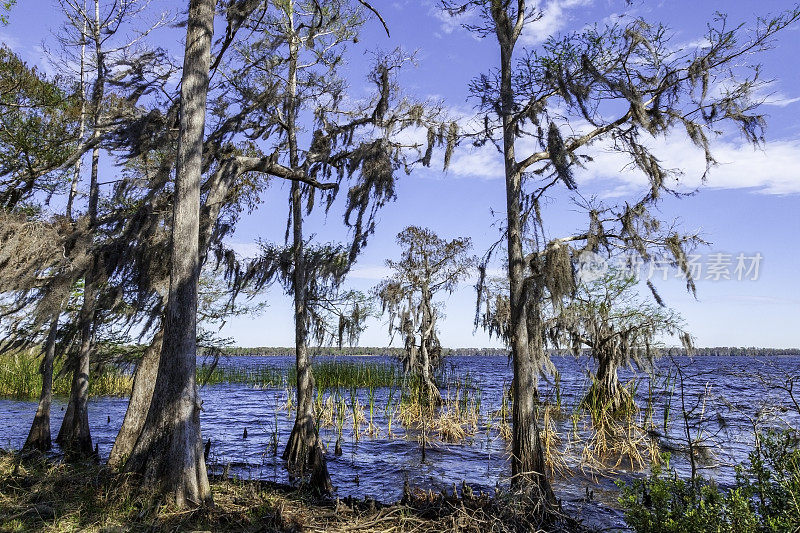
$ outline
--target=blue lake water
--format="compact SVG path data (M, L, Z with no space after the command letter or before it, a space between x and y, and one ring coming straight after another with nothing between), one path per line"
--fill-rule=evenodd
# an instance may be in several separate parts
M377 431L371 435L362 423L356 440L351 419L344 423L341 457L333 454L338 432L332 424L319 430L327 449L328 467L338 495L369 496L386 502L399 499L405 482L424 489L449 490L464 480L478 490L489 491L507 483L510 472L507 443L495 428L503 392L511 383L512 369L506 356L452 356L445 360L446 372L469 376L480 390L480 422L476 431L461 442L453 444L430 439L424 463L417 432L406 432L399 420L395 420L388 435L385 408L391 390L382 388L375 392L373 418ZM732 482L734 466L746 460L752 442L754 424L779 426L799 423L787 394L773 386L800 374L800 356L766 358L708 357L660 359L650 373L625 369L619 373L623 384L636 379L637 403L643 412L652 404L652 438L674 454L671 463L683 475L689 475L688 455L681 453L684 428L680 422L680 383L674 365L679 365L684 373L684 405L693 409L694 432L708 451L700 462L702 474L724 484ZM240 384L225 384L201 387L203 437L212 441L209 465L211 472L283 482L288 481L280 456L293 424L294 413L286 409L287 397L295 392L284 387L260 389ZM566 460L573 467L570 473L556 476L553 485L566 507L581 511L590 521L607 527L622 526L621 514L613 507L617 489L612 480L641 474L640 469L621 464L605 472L584 468L574 458ZM586 358L554 357L560 376L559 384L542 380L540 396L555 404L559 395L564 414L553 422L564 444L576 429L570 414L588 387L591 364ZM128 405L125 398L92 398L88 407L92 434L102 457L107 457ZM36 401L0 400L0 448L18 448L23 444L36 408ZM220 358L219 366L255 368L264 367L286 368L293 364L293 357L240 356ZM53 434L57 433L66 402L57 398L53 405ZM366 358L341 356L337 360L395 363L389 357ZM356 392L360 405L369 406L368 393L363 389ZM595 502L582 502L587 487L595 492ZM670 419L665 432L663 425L665 409ZM454 395L455 391L444 389L443 396ZM333 360L322 355L314 360ZM272 444L277 434L278 450ZM341 392L349 400L349 391Z

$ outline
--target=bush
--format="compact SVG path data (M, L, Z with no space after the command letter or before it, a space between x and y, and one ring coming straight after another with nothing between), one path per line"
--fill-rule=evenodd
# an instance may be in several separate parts
M622 494L620 499L628 524L638 532L673 532L688 533L713 531L718 532L784 532L800 530L800 452L797 433L793 430L779 433L770 431L758 436L756 447L749 454L749 461L742 467L737 467L736 484L730 489L719 488L713 481L700 478L686 480L678 478L675 472L669 468L669 455L664 456L663 466L654 465L648 478L635 480L629 484L620 483Z
M760 519L762 531L800 531L800 435L795 431L776 432L770 431L759 436L755 449L750 452L747 469L737 468L737 483L749 496L755 512Z

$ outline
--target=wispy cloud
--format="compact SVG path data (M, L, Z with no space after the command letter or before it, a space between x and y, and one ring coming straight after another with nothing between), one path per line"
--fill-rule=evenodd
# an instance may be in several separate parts
M759 295L729 295L725 296L711 297L705 299L705 303L737 303L761 305L796 305L800 303L800 299L792 298L778 297Z
M392 270L385 266L356 266L349 273L348 278L355 279L379 281L391 276Z
M5 31L0 30L0 41L12 50L19 50L21 47L19 40Z
M758 148L743 141L731 140L712 140L712 154L719 164L712 168L705 183L702 179L705 169L704 155L684 134L674 134L668 137L652 139L648 144L664 166L681 171L675 186L688 190L703 186L722 189L751 189L755 192L779 195L800 193L800 138L767 141ZM586 163L586 169L575 169L576 179L584 185L595 181L607 189L600 194L607 197L622 196L648 186L648 179L639 169L631 168L629 156L613 150L609 146L598 143L579 152L591 156L593 160ZM456 177L487 179L501 179L504 175L502 158L493 145L487 143L481 147L461 146L452 157L449 174ZM532 139L524 138L517 142L518 158L539 149Z
M762 147L754 147L742 141L725 141L712 143L712 154L719 163L710 170L704 185L702 178L705 171L705 160L702 151L693 146L689 139L681 135L673 135L665 139L656 139L650 143L653 151L666 167L677 169L681 172L675 185L684 189L692 189L703 186L720 189L751 189L755 192L779 195L800 193L800 139L767 141ZM611 185L608 195L620 195L648 186L647 177L639 170L630 168L628 157L617 152L599 149L591 153L594 160L588 164L586 169L578 172L576 177L581 181L604 180Z
M536 20L526 25L520 37L520 42L525 45L536 45L546 41L548 37L557 33L565 28L569 23L571 19L568 10L580 7L584 7L592 4L593 0L551 0L540 6L540 17Z
M785 107L796 102L800 101L800 97L790 97L781 92L775 92L765 97L761 104L766 105L781 107Z

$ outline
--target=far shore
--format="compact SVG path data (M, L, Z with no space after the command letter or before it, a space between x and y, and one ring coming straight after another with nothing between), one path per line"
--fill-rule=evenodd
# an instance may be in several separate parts
M742 348L711 347L707 348L696 348L693 353L689 354L683 348L667 348L661 349L657 357L681 356L704 357L793 357L800 356L800 348ZM397 357L402 354L403 348L368 348L363 351L356 352L357 348L334 349L324 348L311 348L309 351L312 356L340 357ZM295 355L294 349L285 347L273 347L245 348L236 347L220 349L217 353L203 352L198 353L198 357L202 357L216 355L234 357L242 356L259 357L289 357ZM444 350L444 357L451 356L490 357L508 357L508 351L500 348L456 348ZM568 351L550 351L549 356L573 356L574 354ZM587 351L579 356L590 356Z

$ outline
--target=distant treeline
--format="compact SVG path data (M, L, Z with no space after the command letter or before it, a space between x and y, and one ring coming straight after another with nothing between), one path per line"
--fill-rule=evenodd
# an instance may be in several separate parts
M770 348L748 347L706 347L702 348L695 348L692 355L705 356L749 356L753 357L764 356L781 356L800 355L800 348ZM682 348L670 348L662 350L662 355L686 355L686 350Z
M694 348L693 355L702 356L777 356L800 355L800 349L796 348L723 347ZM399 356L404 352L404 348L394 347L314 347L309 349L313 355L348 356ZM226 347L219 349L215 349L215 353L228 356L288 356L294 354L294 347ZM508 350L504 348L444 348L444 355L479 356L508 356ZM684 348L675 347L659 349L660 355L680 356L688 354ZM567 350L552 350L550 355L569 355ZM207 355L211 352L206 349L201 349L198 355Z
M404 352L404 348L394 347L324 347L308 347L311 355L348 356L399 356ZM283 356L294 355L295 351L294 347L226 347L222 348L215 348L213 352L228 356ZM483 356L507 355L508 351L504 348L443 348L444 355L460 355ZM200 348L197 355L210 355L211 350Z

